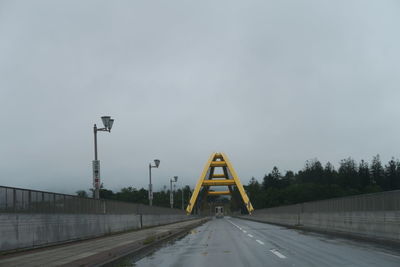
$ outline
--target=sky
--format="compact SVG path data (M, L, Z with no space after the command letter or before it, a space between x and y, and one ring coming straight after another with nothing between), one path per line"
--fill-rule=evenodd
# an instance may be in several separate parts
M79 1L75 0L49 1L0 1L0 119L2 126L0 133L0 185L68 193L92 187L93 124L102 125L100 116L109 115L116 119L111 133L98 132L98 143L101 177L105 187L114 190L129 186L148 187L148 163L157 158L161 160L160 169L153 169L153 183L156 190L169 183L171 177L178 176L178 185L194 186L211 152L226 152L244 185L254 176L259 180L275 166L282 170L301 170L306 160L317 158L324 164L330 160L336 167L341 159L351 156L356 160L370 160L379 153L383 161L400 157L400 87L400 2L396 0L359 0L207 1Z

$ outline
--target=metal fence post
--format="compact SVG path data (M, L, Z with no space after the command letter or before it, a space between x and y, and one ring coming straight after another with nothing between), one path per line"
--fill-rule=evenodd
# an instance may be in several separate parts
M13 209L15 213L16 211L16 190L14 187L13 192Z

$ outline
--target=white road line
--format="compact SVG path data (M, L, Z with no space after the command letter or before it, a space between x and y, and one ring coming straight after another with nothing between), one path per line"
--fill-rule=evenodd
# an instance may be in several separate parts
M253 235L249 234L247 235L252 238L253 238Z
M236 227L241 230L242 230L242 228L229 220L226 220Z
M264 245L264 242L260 241L261 240L256 240L259 244Z
M282 254L278 251L275 249L271 249L270 251L274 254L280 258L285 259L286 257L286 256Z
M395 255L389 253L381 252L378 251L378 253L389 256L397 258L400 258L399 256Z
M242 229L242 228L229 220L227 220L227 221L236 227L244 233L247 233L247 231ZM250 237L254 237L253 236L249 234Z

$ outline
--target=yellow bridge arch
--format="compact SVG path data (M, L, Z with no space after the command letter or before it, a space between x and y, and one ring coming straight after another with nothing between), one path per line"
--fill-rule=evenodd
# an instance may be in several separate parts
M231 163L225 153L212 153L208 160L198 181L195 188L188 205L186 209L187 214L191 214L192 211L195 206L200 191L202 187L206 187L208 195L232 195L232 186L236 186L238 189L244 204L250 215L254 209L246 193L240 180ZM229 191L208 191L209 186L228 186ZM215 173L216 168L222 168L222 173L219 174Z

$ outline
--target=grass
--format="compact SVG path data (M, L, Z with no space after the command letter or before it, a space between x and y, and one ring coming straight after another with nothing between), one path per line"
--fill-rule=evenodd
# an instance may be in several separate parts
M149 236L151 237L147 237L143 242L143 245L147 245L153 243L156 239L156 237L154 236Z

